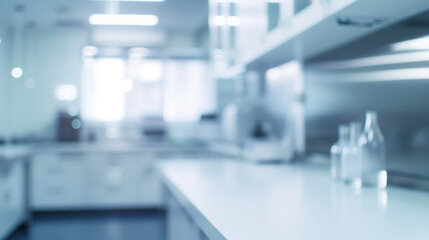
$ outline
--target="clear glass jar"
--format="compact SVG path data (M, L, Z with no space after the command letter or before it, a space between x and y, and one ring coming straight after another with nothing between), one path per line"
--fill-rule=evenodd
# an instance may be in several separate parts
M385 188L387 184L387 179L385 149L385 145L384 138L378 125L377 118L377 113L374 111L368 111L366 114L365 126L363 131L359 139L359 147L362 160L362 185L381 188Z
M339 137L337 142L333 144L330 150L331 164L331 176L333 180L341 180L341 170L342 172L341 163L341 155L344 147L348 144L349 138L349 127L346 125L341 125L338 129L338 133Z
M342 180L347 184L356 187L361 187L361 161L359 147L358 143L359 137L361 133L362 125L357 122L352 122L349 127L350 134L349 135L349 141L347 145L343 149L341 156L341 163L342 167L341 176Z

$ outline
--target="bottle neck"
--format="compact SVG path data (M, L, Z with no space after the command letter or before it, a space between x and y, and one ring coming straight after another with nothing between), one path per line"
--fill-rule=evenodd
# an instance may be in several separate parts
M348 133L344 133L340 135L339 134L339 139L338 141L343 143L349 141L349 137L350 138Z
M377 125L377 116L376 112L374 112L370 111L372 112L367 112L366 115L365 126L365 130L367 130L371 128L372 128Z
M341 143L344 143L348 141L349 139L349 130L348 126L340 126L339 129L338 133L339 137L338 141Z
M352 123L351 122L350 129L350 138L349 143L353 145L357 144L359 136L360 136L362 128L362 125L360 123L356 122Z

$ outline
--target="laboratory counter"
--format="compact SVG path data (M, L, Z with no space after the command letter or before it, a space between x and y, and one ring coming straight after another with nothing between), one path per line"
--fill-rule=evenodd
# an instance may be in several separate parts
M43 154L99 154L103 153L112 154L156 154L163 158L177 157L184 154L186 156L192 155L196 157L200 156L205 157L208 153L215 157L237 157L241 156L241 149L236 144L212 141L197 141L185 142L163 141L111 141L89 142L82 141L80 142L53 142L22 144L13 144L0 147L0 156L7 155L9 160L14 155L24 154L28 155Z
M0 159L3 159L4 161L19 160L26 156L30 155L31 152L29 147L21 146L11 146L5 145L7 146L1 146L0 149Z
M112 142L65 142L61 143L57 142L30 145L34 153L62 153L66 154L79 153L146 153L158 153L162 152L166 153L173 152L197 152L206 150L206 146L202 144L178 144L166 142L148 142L114 141Z
M420 191L389 186L386 191L368 188L355 189L340 182L333 182L330 177L328 164L320 162L315 158L304 163L284 164L257 164L225 159L217 161L191 160L179 160L163 162L157 166L168 197L169 225L169 239L180 239L277 240L291 239L298 240L329 239L390 239L429 239L429 193ZM199 231L194 238L185 235L193 231L183 232L184 227L173 226L182 224L175 208L179 208L196 227Z

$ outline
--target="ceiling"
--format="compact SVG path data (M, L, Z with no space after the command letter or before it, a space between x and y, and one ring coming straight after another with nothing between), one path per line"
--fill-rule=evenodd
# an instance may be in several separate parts
M17 14L14 10L18 4L23 4L25 9L23 13L27 26L38 28L63 27L89 27L88 19L91 14L98 13L106 13L106 8L109 1L91 0L0 0L0 21L12 26ZM198 31L207 28L208 10L208 0L167 0L164 2L119 2L119 13L126 14L153 14L159 16L159 23L155 28L159 30L172 31Z

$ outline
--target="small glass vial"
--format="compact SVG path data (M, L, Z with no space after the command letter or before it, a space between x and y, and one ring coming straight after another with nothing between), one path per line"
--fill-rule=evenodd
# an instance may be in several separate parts
M330 150L331 164L331 176L333 180L341 180L341 170L342 172L341 163L341 157L343 149L348 143L349 139L349 127L346 125L341 125L338 129L338 133L339 137L338 141L332 146Z
M361 187L361 161L359 147L358 142L362 127L360 123L356 122L352 122L349 127L349 141L347 145L343 149L341 156L341 163L342 167L341 176L342 179L345 183L354 187Z
M375 187L383 189L386 187L387 183L386 161L385 154L385 145L384 138L378 125L377 118L377 113L374 111L368 111L366 114L365 126L363 131L359 139L359 146L361 154L362 160L362 185L366 186Z

